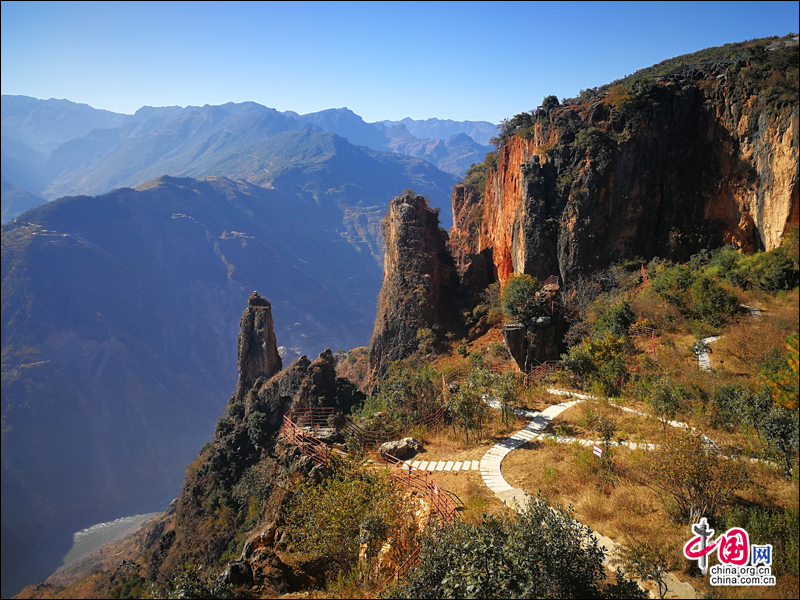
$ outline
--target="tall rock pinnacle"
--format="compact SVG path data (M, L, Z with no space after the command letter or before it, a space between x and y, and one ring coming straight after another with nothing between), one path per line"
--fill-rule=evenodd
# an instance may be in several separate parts
M457 308L459 283L454 264L447 245L447 233L439 227L438 211L429 207L426 198L406 192L391 202L383 223L383 231L385 246L383 283L379 298L375 327L370 345L370 385L373 389L388 370L391 362L402 360L414 354L426 354L442 335L458 328Z
M266 298L259 296L255 290L248 300L248 306L242 314L238 339L238 362L239 380L237 385L236 396L237 400L242 400L247 391L251 389L256 379L263 376L269 378L282 369L282 363L277 347L270 302Z

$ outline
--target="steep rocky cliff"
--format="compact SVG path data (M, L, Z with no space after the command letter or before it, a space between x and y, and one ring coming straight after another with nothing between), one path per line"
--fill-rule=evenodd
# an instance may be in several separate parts
M460 273L466 282L506 281L511 274L525 272L542 280L554 273L568 282L577 274L594 271L622 258L659 256L683 261L701 249L731 243L745 251L776 248L787 227L798 223L798 107L795 83L794 99L777 101L764 84L762 63L723 63L628 87L619 85L593 98L536 112L509 133L496 157L496 168L489 168L483 190L463 183L453 190L454 227L451 233ZM796 73L796 47L786 50L790 69ZM783 73L776 70L769 77L780 77Z
M380 294L374 332L369 345L371 381L373 388L387 372L390 363L407 358L416 353L428 353L447 333L459 329L455 309L459 301L459 286L454 264L447 245L447 233L439 227L438 211L429 207L426 199L411 192L407 192L391 201L383 223L385 245L383 282Z

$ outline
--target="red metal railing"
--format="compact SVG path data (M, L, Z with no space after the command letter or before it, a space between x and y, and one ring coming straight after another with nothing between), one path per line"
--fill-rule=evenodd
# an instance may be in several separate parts
M654 328L646 326L641 323L633 323L629 329L629 336L633 337L639 335L647 335L650 339L650 347L649 354L655 355L656 345L654 334L655 332Z
M417 490L426 496L436 511L438 518L444 523L450 523L457 515L457 507L450 496L441 489L427 472L413 467L409 463L384 453L371 453L371 455L394 467L389 471L392 479L403 484L406 488Z
M555 290L559 289L559 276L551 275L544 281L543 286L544 287L550 286L551 290Z
M303 454L309 456L318 464L328 464L334 451L332 447L310 434L305 428L315 428L332 427L336 416L333 408L293 408L284 415L283 435L288 442L300 448ZM443 524L450 524L457 516L457 507L450 496L440 488L427 472L414 468L411 464L384 453L373 452L371 455L392 466L388 472L392 480L399 483L409 489L415 490L425 495L433 508L436 515ZM393 580L399 579L407 570L416 566L421 547L417 547L389 579L382 584L381 591ZM436 412L396 431L405 431L418 424L439 423L444 415L444 406ZM347 419L340 430L369 434Z
M311 457L314 462L318 464L328 464L332 453L332 448L327 444L306 431L303 426L293 422L292 418L293 408L284 417L284 425L283 432L284 436L288 442L301 449L302 454ZM299 409L307 411L315 409Z
M419 556L422 546L418 546L409 556L397 569L389 578L385 580L380 588L379 593L383 591L389 583L393 581L397 582L403 574L404 574L409 570L418 566L420 562L419 560Z
M559 361L550 360L542 363L530 372L526 377L526 386L528 382L533 383L537 383L548 374L555 372L564 370L563 362Z
M284 415L284 422L285 436L292 444L300 446L307 446L311 449L317 448L320 444L328 446L309 433L307 429L334 428L347 436L355 436L358 441L358 448L363 452L370 450L383 443L404 437L416 426L426 426L436 429L444 419L446 410L443 405L435 412L392 431L365 431L349 419L342 416L337 417L334 408L293 408Z

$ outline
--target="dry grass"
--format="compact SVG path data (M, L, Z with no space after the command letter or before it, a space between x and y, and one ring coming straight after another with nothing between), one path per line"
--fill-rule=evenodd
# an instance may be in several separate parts
M606 402L598 401L586 401L578 404L556 416L547 427L545 431L578 438L596 440L601 439L600 432L592 426L592 414L608 419L612 419L616 425L616 431L612 441L644 443L642 442L659 444L663 438L663 427L660 421L654 418L632 414ZM638 406L634 409L644 412L643 407Z
M644 468L648 451L616 447L613 451L614 483L609 485L603 477L599 459L592 454L590 448L551 441L532 441L508 455L503 462L503 475L511 485L522 488L534 495L541 491L551 502L575 506L577 518L594 529L623 544L635 537L664 540L665 545L678 547L678 553L688 538L688 526L674 524L663 509L660 499L654 492L640 482L647 481ZM789 507L797 504L797 489L768 466L754 464L751 470L752 484L737 492L737 502Z

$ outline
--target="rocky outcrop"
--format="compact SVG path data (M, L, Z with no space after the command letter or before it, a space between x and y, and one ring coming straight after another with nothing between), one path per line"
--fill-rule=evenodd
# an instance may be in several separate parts
M423 447L422 443L410 437L406 437L399 440L395 440L383 443L377 451L382 454L387 454L399 459L404 460L412 457L422 451Z
M282 371L272 324L271 307L267 300L254 292L242 317L239 338L239 383L229 402L226 415L219 419L213 440L204 447L195 463L187 469L183 489L177 503L174 531L179 533L156 568L163 575L190 558L202 564L216 564L248 516L242 511L229 513L225 519L218 518L222 505L219 500L246 490L250 495L257 494L261 501L261 524L270 524L272 533L268 544L258 552L243 553L240 560L230 562L223 578L232 584L299 587L311 579L284 565L274 553L275 528L280 526L287 496L289 476L299 471L309 476L314 462L279 436L285 414L293 407L322 406L336 407L346 411L365 398L348 381L336 377L334 353L328 348L313 362L303 355Z
M453 194L454 219L453 240L472 238L456 255L462 278L505 281L514 273L529 273L540 280L558 274L567 284L578 273L598 270L623 257L662 257L683 261L701 249L730 243L746 251L776 248L786 228L798 223L798 102L765 105L760 94L741 82L751 75L731 71L746 68L739 65L726 74L699 73L692 79L663 80L645 95L618 98L612 94L535 115L531 128L508 138L498 153L496 170L490 171L480 205L466 185L457 186Z
M248 300L248 306L242 314L238 339L238 367L239 377L236 394L237 399L242 400L245 394L259 377L269 378L282 369L281 358L278 351L271 309L271 305L267 299L260 296L255 290Z
M418 352L428 353L447 332L458 329L457 315L454 309L459 302L458 279L453 261L447 246L447 233L439 227L438 211L429 207L426 198L407 192L391 201L383 223L383 232L385 244L383 283L379 297L378 310L369 351L371 382L373 388L387 372L390 363L408 358Z
M522 323L508 323L503 326L503 338L512 356L521 370L526 373L539 364L548 360L557 360L566 349L563 338L568 328L568 324L560 314L556 313L551 316L541 316Z

